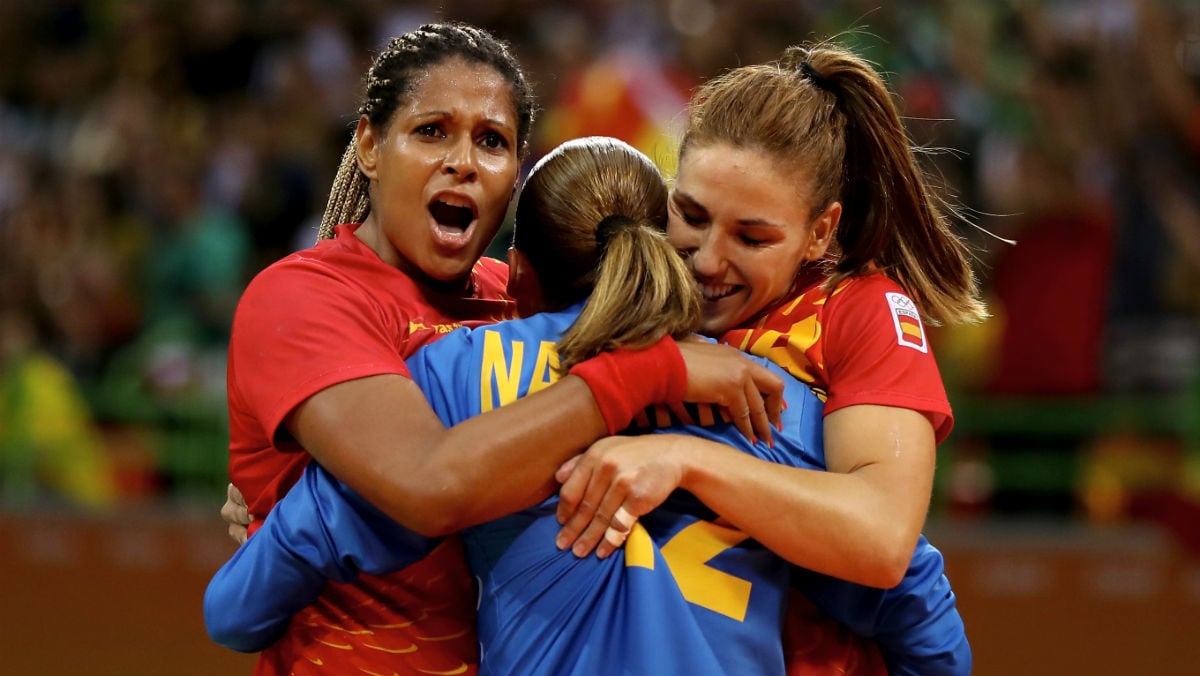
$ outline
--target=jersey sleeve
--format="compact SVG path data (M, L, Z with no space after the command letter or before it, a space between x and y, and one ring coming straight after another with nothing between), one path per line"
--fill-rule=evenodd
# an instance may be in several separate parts
M936 361L928 343L928 337L914 304L895 283L879 274L857 280L843 288L828 301L826 328L828 334L824 341L829 390L825 408L826 414L851 405L872 404L912 409L921 412L931 420L939 443L945 439L953 425L952 413Z
M282 636L294 614L315 602L327 581L348 582L360 573L379 574L403 568L426 557L441 540L418 535L388 518L319 465L310 462L300 480L272 510L254 536L250 537L216 573L206 589L202 605L208 634L217 644L242 652L261 651Z
M957 609L955 596L945 575L942 555L922 536L919 541L908 571L898 586L885 590L857 584L799 568L793 570L793 586L829 617L843 624L856 634L876 642L887 664L889 674L903 676L966 676L971 673L973 659L962 618Z
M382 374L408 375L399 348L409 327L398 325L400 318L387 316L354 281L335 271L301 259L270 267L251 282L236 308L229 350L231 403L263 426L263 437L272 438L286 415L304 399L331 385L366 376Z

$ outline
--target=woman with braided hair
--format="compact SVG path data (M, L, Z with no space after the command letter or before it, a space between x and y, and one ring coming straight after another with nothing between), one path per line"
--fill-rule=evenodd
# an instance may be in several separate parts
M420 347L460 326L486 324L512 315L504 264L480 257L500 226L514 190L533 115L532 95L517 63L503 43L474 26L432 23L392 40L370 68L356 133L344 156L318 244L270 265L249 284L236 310L229 351L230 475L254 514L267 514L314 458L383 513L423 536L442 536L532 505L553 493L555 468L595 439L626 427L638 411L653 403L680 405L684 400L724 406L745 435L770 438L770 419L780 409L781 378L729 347L703 343L679 343L663 330L628 350L606 352L578 362L559 381L521 400L446 430L412 379L404 360ZM354 664L373 664L380 654L404 655L390 666L397 673L455 673L478 659L473 627L474 596L458 538L448 538L425 557L401 570L327 585L306 616L261 655L256 674L347 673Z
M786 561L726 524L693 497L680 493L636 523L619 511L604 534L612 556L579 558L555 548L557 498L463 532L471 570L479 584L480 673L580 676L605 673L716 676L784 674L783 625L790 571ZM661 331L684 334L699 322L699 299L687 268L663 236L668 191L653 161L625 143L595 136L565 143L539 160L518 199L510 284L524 318L456 332L407 359L409 371L447 426L537 391L573 364L610 347L650 340ZM215 641L240 650L262 650L320 591L326 582L403 568L435 544L388 519L312 462L295 488L279 502L259 530L216 575L205 593L206 621ZM918 645L962 633L939 568L924 564L899 594L828 578L810 578L807 591L834 619L905 635L884 640L885 651L901 651L893 661L921 658ZM777 465L823 470L820 402L804 384L789 375L784 386L789 403L773 445L753 444L707 407L658 411L635 422L642 431L695 435ZM793 666L821 674L846 663L807 653ZM848 673L882 673L882 663L868 655ZM311 609L292 622L307 627Z
M614 138L595 137L566 142L542 158L532 170L517 204L509 286L523 317L477 328L461 328L406 360L411 375L447 427L534 394L579 363L603 351L655 341L660 334L687 335L700 322L699 298L687 267L664 236L668 192L658 169L646 155ZM562 554L552 545L557 527L553 496L541 504L463 531L472 573L479 582L480 673L569 676L608 673L713 675L782 673L781 620L787 585L787 565L759 546L734 538L719 556L721 569L757 591L738 608L726 609L719 590L679 591L686 582L676 579L662 553L720 531L703 507L684 498L639 525L616 515L607 535L615 545L632 536L628 560L623 550L605 561ZM216 642L241 650L259 650L273 641L295 614L290 633L304 634L313 610L302 611L330 579L345 582L359 575L403 569L434 545L378 512L313 462L300 480L210 583L205 599L207 627ZM680 414L707 425L683 427L667 410L651 416L662 425L728 441L742 450L793 464L820 462L819 401L798 381L772 366L787 383L789 404L774 447L751 443L707 406ZM380 654L371 669L388 674L390 656Z
M940 582L943 562L921 534L931 495L936 445L950 433L953 415L922 323L977 321L985 316L965 245L950 224L955 212L942 201L917 162L890 92L877 72L859 56L829 43L789 48L777 62L738 67L706 83L693 95L669 209L668 238L684 256L703 294L701 332L775 362L812 387L824 401L824 443L828 472L778 467L711 441L683 435L621 436L601 440L561 470L559 546L583 553L612 551L603 538L609 521L591 517L622 509L633 515L647 514L678 488L686 489L732 524L791 562L816 573L800 575L795 584L806 593L824 575L880 588L880 599L913 591L911 584L941 586L943 611L927 616L949 618L959 629L928 634L909 650L887 650L890 674L966 674L972 659L949 586ZM921 634L918 626L883 635L870 621L849 626L856 633L891 645ZM909 598L914 623L934 596L927 590ZM812 647L812 625L800 623L793 636ZM797 658L795 674L813 673Z

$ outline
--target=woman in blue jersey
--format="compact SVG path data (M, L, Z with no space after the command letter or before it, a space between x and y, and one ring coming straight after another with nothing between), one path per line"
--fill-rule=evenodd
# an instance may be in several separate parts
M611 514L610 543L626 545L609 558L578 558L555 548L555 498L529 510L469 529L464 535L472 570L480 582L479 631L483 673L574 673L783 674L781 625L791 567L685 493L675 493L663 507L634 522L621 514ZM519 199L509 286L527 318L471 331L461 330L418 352L407 362L413 377L445 424L452 425L546 387L574 363L612 349L690 332L700 316L690 273L661 234L666 218L666 189L656 168L645 156L617 140L592 138L564 144L536 165ZM315 464L211 583L205 601L206 621L215 640L237 650L260 650L282 631L293 614L306 607L327 579L346 580L361 572L394 570L422 557L433 543L396 525ZM829 615L874 634L893 663L921 664L933 646L958 651L963 630L936 550L919 551L906 579L896 590L883 591L826 578L806 589ZM822 470L821 405L805 386L788 377L788 411L773 445L749 442L711 409L654 410L640 417L637 427L706 437L775 463Z

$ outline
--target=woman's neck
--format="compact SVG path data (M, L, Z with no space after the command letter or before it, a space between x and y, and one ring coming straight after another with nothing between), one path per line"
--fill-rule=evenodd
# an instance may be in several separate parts
M355 229L353 234L385 264L396 268L418 284L439 295L459 297L470 297L476 294L476 289L473 268L461 277L448 280L439 280L428 275L420 267L401 255L399 251L390 245L370 214L364 222Z

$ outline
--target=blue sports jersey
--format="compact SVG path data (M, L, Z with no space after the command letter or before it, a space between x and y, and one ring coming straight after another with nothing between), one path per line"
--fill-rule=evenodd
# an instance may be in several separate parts
M481 674L783 674L784 668L780 638L788 581L793 580L823 611L863 636L877 640L893 674L964 674L970 672L970 652L938 552L922 537L905 580L893 590L879 590L796 569L735 529L719 523L714 514L687 493L678 490L662 507L640 518L624 547L605 560L577 557L554 547L556 495L535 508L468 529L463 534L471 567L481 586L478 627L482 651ZM416 562L437 544L394 523L314 462L258 531L215 576L205 595L205 617L215 641L241 651L260 650L281 634L291 616L314 601L326 579L344 581L361 572L382 573ZM419 352L407 361L412 376L447 427L543 388L556 380L554 343L578 316L579 306L563 312L547 313L477 329L460 329ZM788 409L773 448L752 444L708 407L687 407L688 421L660 409L639 417L638 428L705 436L779 464L825 470L821 436L821 404L804 385L786 375Z

